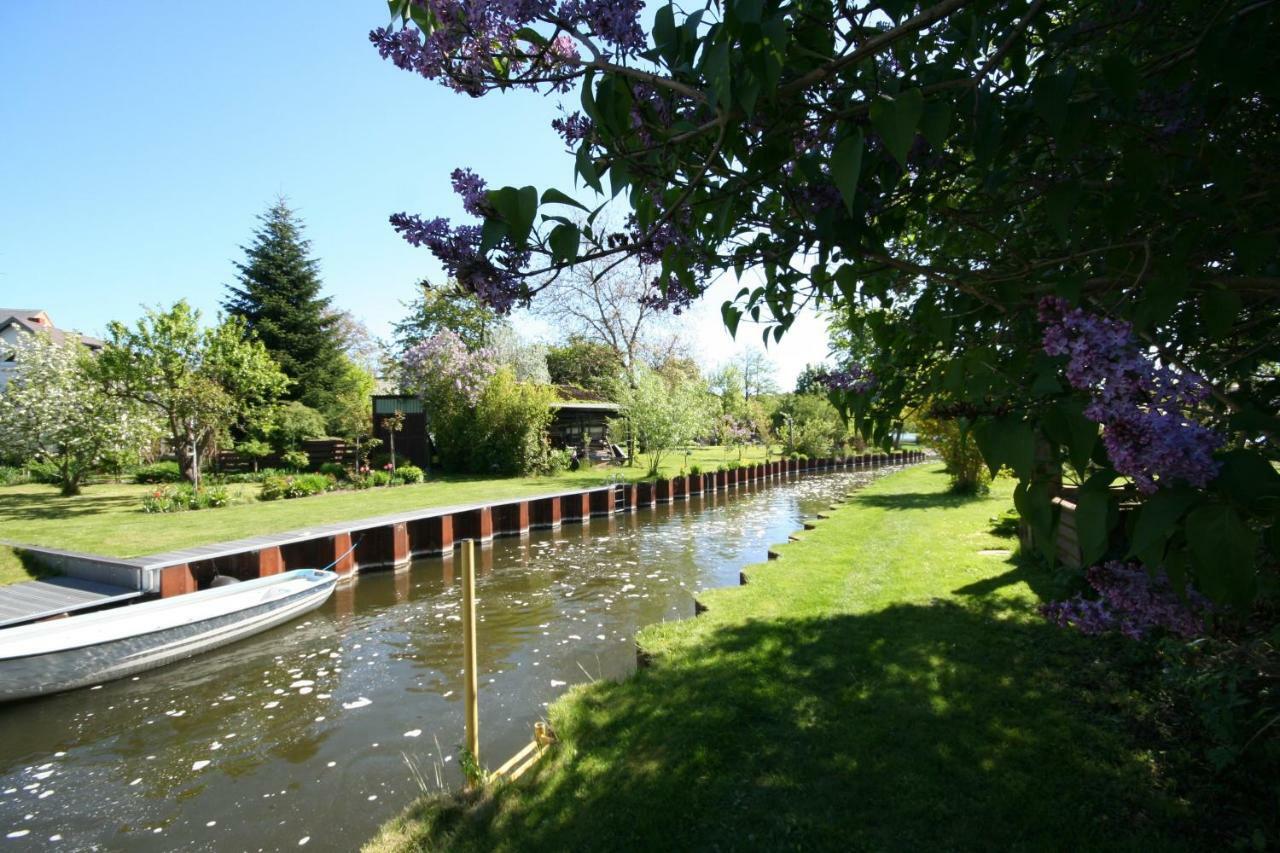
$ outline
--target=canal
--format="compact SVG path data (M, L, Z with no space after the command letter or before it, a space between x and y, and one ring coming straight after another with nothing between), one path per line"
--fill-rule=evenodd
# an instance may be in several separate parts
M454 558L416 560L407 571L368 574L339 589L325 606L297 622L187 662L122 681L0 708L0 849L232 850L354 849L422 791L457 786L463 729L460 595ZM481 753L484 764L494 768L530 740L533 724L569 685L625 675L635 667L635 634L648 623L693 617L696 591L738 583L738 573L816 513L872 476L859 472L822 475L751 487L509 539L477 551Z

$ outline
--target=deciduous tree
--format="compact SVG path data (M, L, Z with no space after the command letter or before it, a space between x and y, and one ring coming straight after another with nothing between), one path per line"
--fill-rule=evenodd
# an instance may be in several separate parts
M136 453L157 434L154 419L133 402L107 395L92 375L91 356L74 336L55 343L45 332L24 337L17 343L13 355L16 369L7 387L0 394L0 454L47 462L55 466L62 495L78 495L85 477L109 460Z
M832 398L864 436L887 445L902 411L931 400L939 416L967 418L990 466L1008 466L1019 477L1018 507L1046 558L1053 559L1057 480L1074 477L1083 487L1076 520L1087 562L1104 557L1121 501L1141 500L1132 555L1223 600L1246 605L1258 589L1258 568L1279 559L1280 385L1271 367L1280 361L1280 285L1277 117L1280 100L1280 7L1251 0L1118 4L934 0L928 3L727 0L695 8L659 3L646 30L640 2L480 4L449 0L428 6L393 0L393 23L370 38L394 64L473 96L514 87L577 90L582 107L553 125L573 152L575 175L596 197L528 186L488 189L481 177L458 169L453 181L476 225L396 213L391 223L410 243L427 246L462 284L502 311L528 300L567 266L633 257L652 268L665 304L684 305L722 275L734 274L743 287L721 310L730 331L746 316L767 322L763 335L779 340L805 306L848 307L852 333L867 333L875 352L865 363L844 363L828 377ZM631 212L621 236L593 225L602 195L618 196Z
M252 337L241 319L230 316L215 326L201 328L200 313L182 299L167 310L149 309L132 329L117 321L110 324L107 344L93 363L95 375L113 397L143 406L160 421L185 476L195 487L200 485L203 456L234 426L246 422L253 414L279 397L288 388L288 380L262 344Z

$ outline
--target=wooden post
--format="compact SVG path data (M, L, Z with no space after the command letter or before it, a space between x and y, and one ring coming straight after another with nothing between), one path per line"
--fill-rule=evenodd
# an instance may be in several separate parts
M478 727L478 703L477 692L478 686L475 612L475 567L474 544L471 539L461 541L462 559L462 580L464 648L464 691L466 722L466 745L476 766L480 766Z

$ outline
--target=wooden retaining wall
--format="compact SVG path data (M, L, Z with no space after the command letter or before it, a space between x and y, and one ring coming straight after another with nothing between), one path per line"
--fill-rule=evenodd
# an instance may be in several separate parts
M144 569L159 576L154 587L164 598L206 588L216 574L248 579L300 568L331 567L342 576L364 571L405 568L414 557L452 554L456 540L471 539L485 546L497 537L526 535L531 529L554 529L570 524L587 524L592 517L607 517L684 501L693 495L706 495L709 499L741 486L805 474L837 470L867 470L922 461L921 451L802 460L786 459L740 466L732 470L600 487L581 491L457 508L434 508L411 513L367 519L201 547L143 558Z

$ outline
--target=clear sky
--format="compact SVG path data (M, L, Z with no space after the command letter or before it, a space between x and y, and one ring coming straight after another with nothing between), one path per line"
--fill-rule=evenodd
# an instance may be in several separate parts
M570 188L573 165L550 126L557 104L532 92L468 99L381 61L366 37L370 28L386 23L386 4L375 0L179 3L87 3L55 8L40 0L0 0L0 306L45 308L59 326L98 334L110 319L133 320L142 304L170 303L183 296L212 316L261 212L281 193L300 211L333 303L362 319L375 334L386 334L417 278L441 279L440 268L426 250L409 247L388 227L387 216L396 210L464 218L448 179L455 166L471 167L494 185L513 183ZM739 349L719 323L719 303L736 289L726 281L687 320L701 362L712 367ZM803 319L773 353L786 386L806 363L825 358L825 330L820 318ZM528 336L554 337L557 330L522 320L517 325ZM760 340L744 325L739 341Z

